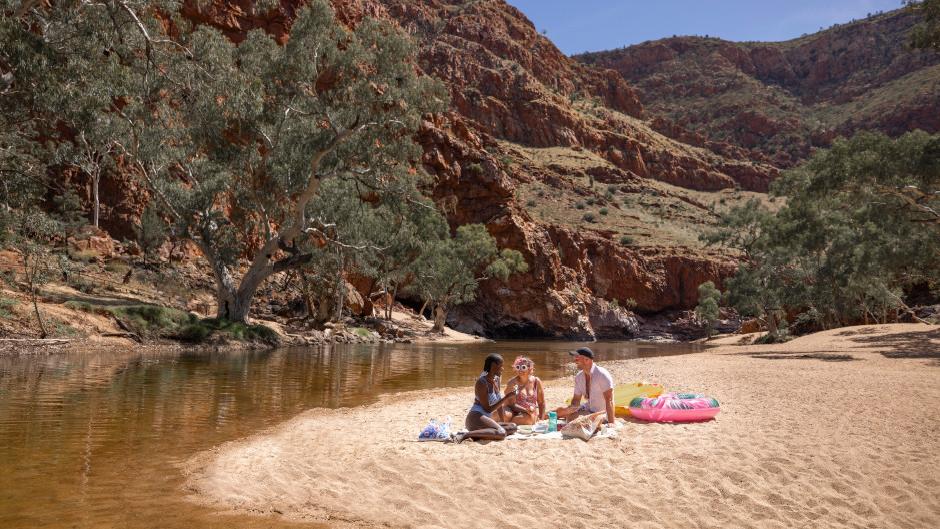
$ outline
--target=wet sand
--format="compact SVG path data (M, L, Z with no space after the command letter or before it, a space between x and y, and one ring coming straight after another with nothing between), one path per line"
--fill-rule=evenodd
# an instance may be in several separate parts
M193 500L226 511L284 516L294 521L325 522L332 527L666 527L824 527L919 528L940 526L940 354L940 328L921 325L883 325L839 329L804 337L782 345L756 346L724 345L701 354L629 360L606 364L618 382L641 380L663 383L670 389L699 391L719 399L723 410L713 422L679 425L628 422L617 439L447 444L413 441L429 418L450 415L460 425L472 398L470 387L392 395L373 405L339 410L312 409L266 432L201 453L185 464L190 474L186 486ZM571 379L547 381L547 400L552 407L571 394Z

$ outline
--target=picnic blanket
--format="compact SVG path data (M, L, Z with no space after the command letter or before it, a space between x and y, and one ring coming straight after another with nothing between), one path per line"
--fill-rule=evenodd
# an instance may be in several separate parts
M539 422L531 430L524 428L511 435L506 437L506 440L558 440L565 439L561 431L549 432L539 426L543 423ZM618 419L613 425L605 424L589 439L614 438L618 438L618 432L626 425L625 421ZM547 422L545 425L547 430Z

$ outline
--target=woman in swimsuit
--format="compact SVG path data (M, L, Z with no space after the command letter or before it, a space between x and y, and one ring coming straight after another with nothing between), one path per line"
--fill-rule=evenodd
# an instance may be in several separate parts
M516 425L512 423L500 422L493 418L501 419L503 406L516 395L516 390L508 391L505 396L501 396L499 392L503 360L499 354L490 354L485 360L483 371L475 384L475 400L466 418L465 424L468 432L455 436L455 441L460 442L467 438L478 440L501 440L516 431Z
M517 392L515 399L507 408L512 413L508 420L518 425L533 425L539 420L547 419L547 412L542 384L540 379L534 376L534 363L531 359L521 356L516 358L513 364L516 376L509 380L506 387L508 394L509 389L516 388Z

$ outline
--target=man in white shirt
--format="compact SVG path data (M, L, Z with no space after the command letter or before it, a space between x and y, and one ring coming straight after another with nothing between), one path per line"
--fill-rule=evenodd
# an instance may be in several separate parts
M611 374L606 369L595 364L593 351L587 347L583 347L569 353L580 370L575 377L574 393L570 406L560 408L556 410L558 417L569 421L579 416L592 414L600 412L606 412L607 422L612 425L615 421L613 398L613 390L614 384ZM585 403L581 402L583 398L587 399Z

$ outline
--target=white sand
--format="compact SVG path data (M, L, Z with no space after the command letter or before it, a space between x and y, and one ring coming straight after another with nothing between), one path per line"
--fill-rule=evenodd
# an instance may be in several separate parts
M427 418L452 415L460 424L471 399L471 389L415 392L393 396L376 405L344 410L310 410L272 430L201 454L188 463L192 473L187 486L195 500L226 510L282 514L290 519L326 522L335 527L623 527L640 528L782 527L940 528L940 363L930 358L888 358L874 351L940 354L939 328L916 325L888 325L835 330L775 346L724 347L699 355L632 360L607 364L617 381L651 380L673 389L698 390L720 399L722 411L714 422L683 425L628 423L618 439L447 444L413 442ZM551 406L569 395L570 379L549 382L547 396ZM834 361L791 357L806 354L851 354L856 361ZM772 359L750 357L754 352L773 353Z

